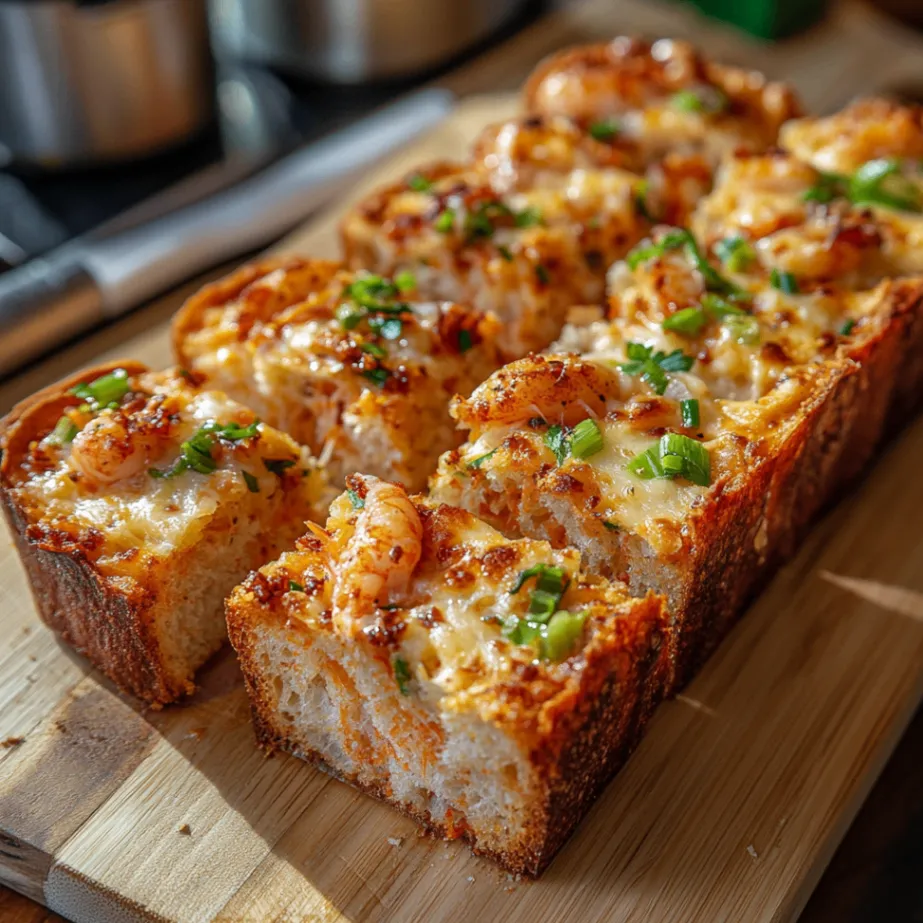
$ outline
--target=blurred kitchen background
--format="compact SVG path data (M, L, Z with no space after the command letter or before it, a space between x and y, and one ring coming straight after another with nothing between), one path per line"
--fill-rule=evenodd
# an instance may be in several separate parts
M180 226L161 226L160 237L122 242L137 258L116 264L103 241L198 199L213 204L214 197L296 150L311 150L311 142L439 77L514 35L567 0L0 0L0 376L49 347L122 312L207 267L208 253L188 253L186 262L168 258L160 239ZM810 30L831 9L826 0L672 0L676 6L694 7L766 43ZM235 201L233 210L211 212L212 222L241 223L233 241L220 242L200 212L196 239L211 240L216 263L264 246L319 203L315 193L262 229L252 199L274 202L257 186L250 201ZM428 96L402 130L398 112L358 132L350 144L366 147L365 160L436 119L449 101ZM923 4L912 0L885 0L876 5L916 27L923 23ZM275 185L295 189L295 181L286 173ZM110 293L95 291L101 275L110 282ZM147 264L140 254L155 251L161 259ZM68 260L59 259L61 245L71 242ZM327 159L338 159L342 152L331 147ZM96 258L92 281L84 270Z

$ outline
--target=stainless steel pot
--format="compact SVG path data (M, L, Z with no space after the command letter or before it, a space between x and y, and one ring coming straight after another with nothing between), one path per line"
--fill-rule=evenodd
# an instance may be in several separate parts
M445 61L494 32L529 0L209 0L209 11L216 50L338 83L356 83L373 79L399 77L426 70Z
M129 158L171 146L189 136L209 119L213 97L206 14L202 0L0 0L0 146L6 147L14 160L53 166L91 163Z

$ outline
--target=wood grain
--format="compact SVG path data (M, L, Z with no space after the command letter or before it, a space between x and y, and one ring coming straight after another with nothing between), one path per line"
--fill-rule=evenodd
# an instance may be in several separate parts
M648 737L540 882L517 882L457 846L420 839L410 822L288 756L265 760L254 747L235 660L225 651L204 670L201 690L188 706L149 713L121 697L39 626L9 541L0 548L0 630L9 641L0 654L0 736L24 740L0 751L0 879L76 921L131 920L475 920L597 919L661 921L790 920L796 916L915 708L923 690L923 537L906 512L923 508L916 461L923 449L923 425L916 425L891 448L866 482L817 528L797 559L785 569L682 698L661 708ZM626 0L590 3L530 31L449 81L461 91L514 87L538 56L558 45L622 31L694 35L712 52L796 80L813 107L830 108L877 80L875 88L905 77L918 59L921 44L854 3L838 6L833 21L813 35L776 48L746 43L726 30L707 27L684 8ZM178 301L166 299L0 389L0 407L98 355L124 355L162 366L169 358L164 321ZM354 195L428 157L457 155L484 123L510 110L510 97L468 100L450 121L357 186ZM332 212L283 243L283 248L330 256L337 250Z

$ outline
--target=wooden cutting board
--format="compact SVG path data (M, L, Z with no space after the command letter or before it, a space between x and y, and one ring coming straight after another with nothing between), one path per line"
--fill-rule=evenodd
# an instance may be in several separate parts
M220 654L203 672L201 690L188 705L151 713L122 697L39 624L8 535L0 549L0 880L76 921L174 920L179 921L483 921L603 920L690 923L791 920L796 916L921 698L923 679L923 511L923 424L914 425L885 453L865 483L816 529L796 560L783 571L681 699L663 705L642 745L540 882L516 881L458 846L421 839L407 819L288 756L265 760L254 747L240 676L231 653ZM843 52L843 42L888 60L878 75L903 73L920 46L849 3L826 31L800 50L751 48L760 65L802 83L813 106L837 105L871 74ZM471 99L440 129L367 179L355 194L429 157L458 156L482 124L511 110L510 97ZM626 28L652 32L685 23L712 48L730 38L657 4L615 3L630 21L600 26L600 9L561 20L558 43ZM335 214L317 220L284 246L322 256L336 253ZM108 352L163 365L170 358L163 324ZM3 405L36 386L47 367L0 389ZM532 62L552 41L536 31L523 39ZM497 66L488 59L471 86Z

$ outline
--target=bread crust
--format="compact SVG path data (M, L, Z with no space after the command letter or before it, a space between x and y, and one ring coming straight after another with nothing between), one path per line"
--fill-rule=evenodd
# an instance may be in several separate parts
M226 603L229 636L239 658L246 682L258 744L268 752L281 750L296 755L398 809L436 837L464 839L476 854L485 855L515 874L538 877L574 831L599 794L632 753L674 673L672 627L660 597L626 600L618 616L597 623L585 649L568 664L568 670L552 670L537 664L524 675L512 676L495 684L476 707L480 720L497 728L529 757L531 798L517 829L505 831L506 846L483 842L461 814L448 822L392 796L385 785L373 784L326 761L322 754L295 740L279 718L279 688L259 656L259 637L283 633L309 648L318 633L334 631L329 620L310 625L294 616L289 604L283 604L289 582L284 569L271 564L236 589ZM471 515L440 506L435 535L445 524ZM368 657L379 656L372 647Z

